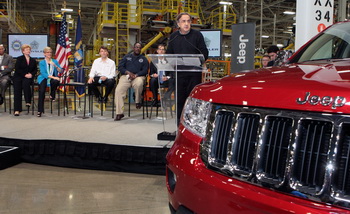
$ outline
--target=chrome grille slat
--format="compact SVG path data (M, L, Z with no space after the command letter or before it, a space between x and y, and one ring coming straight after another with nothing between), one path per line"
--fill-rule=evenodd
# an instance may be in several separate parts
M331 139L332 123L325 121L305 120L301 120L300 125L297 132L301 134L297 140L296 144L296 149L295 160L293 168L293 176L297 183L301 184L302 188L307 187L312 191L317 192L321 190L324 180L326 168L325 168L327 160L328 154L329 144ZM296 189L300 189L298 186Z
M259 115L253 114L239 114L237 120L236 128L231 152L232 154L231 160L231 164L235 167L237 173L241 174L242 173L246 174L250 173L253 163L258 131L259 123Z
M273 188L278 191L292 194L294 190L311 200L325 202L350 209L350 161L350 117L339 114L324 114L320 113L245 107L213 104L213 110L209 118L207 134L201 146L201 156L203 161L210 169L234 178L265 187Z
M212 142L211 151L210 157L214 159L216 163L220 164L224 164L226 162L227 154L227 148L230 134L232 125L233 123L233 112L224 111L220 111L216 116L215 123L215 130L213 134Z
M273 117L269 116L271 117L266 118L266 130L267 128L266 134L263 139L266 143L262 145L261 162L265 162L264 167L259 169L269 178L275 179L282 180L284 176L284 172L287 159L288 147L290 141L290 137L292 129L293 122L291 118L279 117ZM266 156L263 154L266 150ZM278 151L278 154L275 152ZM272 155L269 154L272 152Z
M342 130L340 135L339 146L339 151L337 155L337 159L336 164L338 167L338 169L335 174L335 180L334 182L335 190L340 192L345 195L350 195L350 182L348 182L350 179L350 128L350 124L343 124L342 126Z

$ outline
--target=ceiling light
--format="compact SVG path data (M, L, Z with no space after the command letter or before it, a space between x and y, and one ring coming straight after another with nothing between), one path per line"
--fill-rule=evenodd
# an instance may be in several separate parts
M282 44L277 44L277 47L281 48L285 46Z
M61 11L68 12L73 12L73 9L69 8L61 8Z
M293 11L284 11L283 13L287 15L295 15L295 12Z
M263 35L260 37L265 38L269 38L269 36L267 35Z
M226 5L232 5L232 2L220 1L219 4Z

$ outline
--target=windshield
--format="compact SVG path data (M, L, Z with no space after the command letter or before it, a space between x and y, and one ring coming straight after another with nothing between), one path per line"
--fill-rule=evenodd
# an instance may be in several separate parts
M290 61L290 63L302 62L314 60L337 59L350 58L350 22L345 22L347 23L342 23L336 24L331 27L325 31L313 41L309 44Z

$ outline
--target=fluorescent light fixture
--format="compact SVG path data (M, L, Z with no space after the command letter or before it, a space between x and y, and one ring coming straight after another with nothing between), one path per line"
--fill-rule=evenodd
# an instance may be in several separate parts
M220 1L219 4L226 5L232 5L232 2Z
M267 35L263 35L260 37L265 38L269 38L269 36Z
M61 8L61 11L68 12L73 12L73 9L69 8Z
M283 13L287 15L295 15L295 12L293 11L284 11Z
M277 47L281 48L285 46L282 44L277 44Z

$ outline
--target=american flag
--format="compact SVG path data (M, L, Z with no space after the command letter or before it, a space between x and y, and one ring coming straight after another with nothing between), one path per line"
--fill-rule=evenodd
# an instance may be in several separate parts
M60 73L60 77L61 76L65 77L68 72L68 66L69 62L68 60L71 55L72 55L71 51L70 44L67 32L67 25L66 18L66 14L63 14L63 18L61 23L60 32L57 43L55 56L58 61L60 65L64 70L64 73ZM66 82L69 82L69 77L65 78L61 78L61 82L62 84L66 78Z

